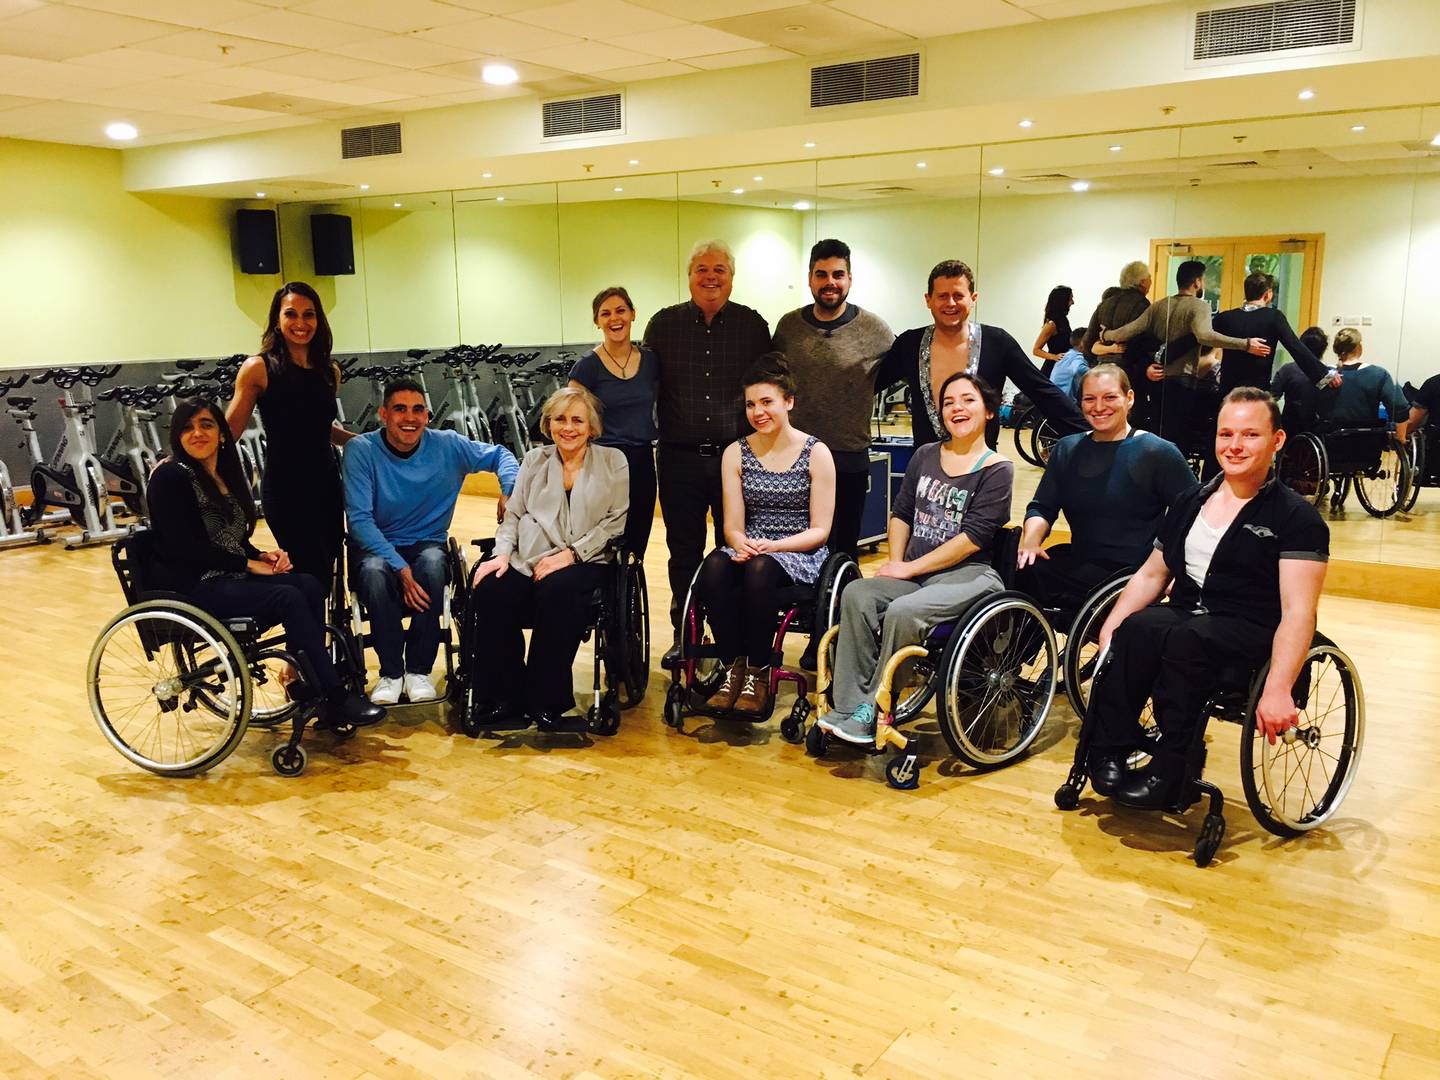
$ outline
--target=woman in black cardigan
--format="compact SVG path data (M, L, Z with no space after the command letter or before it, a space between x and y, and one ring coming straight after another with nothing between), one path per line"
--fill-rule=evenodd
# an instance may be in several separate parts
M218 407L208 400L191 400L177 405L170 431L170 456L153 470L146 492L155 542L155 559L146 569L148 585L185 594L199 607L221 618L247 615L263 625L283 624L289 648L305 656L326 699L326 722L361 726L378 722L386 711L345 688L325 648L323 606L326 593L317 578L293 571L285 551L260 552L249 540L257 517L228 425Z
M925 299L934 319L931 326L905 331L896 339L880 367L875 385L882 390L903 381L911 388L910 400L918 404L912 413L912 433L915 447L940 440L944 427L935 411L936 389L951 375L959 371L972 372L999 391L1007 378L1025 393L1062 435L1090 430L1074 402L1040 372L1012 336L1002 328L969 319L976 298L973 272L963 261L945 260L931 270ZM999 417L988 422L984 440L993 449L999 436Z

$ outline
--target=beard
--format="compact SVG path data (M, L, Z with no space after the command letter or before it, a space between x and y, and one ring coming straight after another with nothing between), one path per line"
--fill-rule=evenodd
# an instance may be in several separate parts
M835 311L841 308L846 302L847 294L843 292L828 293L822 292L814 295L815 304L827 311Z

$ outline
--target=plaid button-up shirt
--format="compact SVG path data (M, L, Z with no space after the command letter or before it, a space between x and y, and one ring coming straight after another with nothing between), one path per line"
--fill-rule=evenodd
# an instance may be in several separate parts
M755 309L728 301L707 325L699 307L691 301L660 309L651 319L644 333L644 346L654 351L659 361L658 424L660 442L691 446L707 443L723 445L738 439L745 429L741 380L748 367L771 347L767 321Z

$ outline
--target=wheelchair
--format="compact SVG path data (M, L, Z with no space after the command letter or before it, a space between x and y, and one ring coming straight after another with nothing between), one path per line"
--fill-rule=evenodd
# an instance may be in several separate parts
M586 732L607 737L618 733L622 712L640 704L647 692L650 675L650 634L647 584L641 557L624 549L623 538L615 538L603 549L602 559L610 569L609 579L596 587L591 596L583 642L594 640L592 699L585 716ZM486 614L470 602L470 569L457 545L454 553L457 563L450 577L459 584L458 657L448 688L448 696L458 711L462 733L474 739L485 731L478 718L484 688L475 684L472 662L476 621ZM472 539L482 561L493 556L495 538Z
M1282 482L1318 507L1322 507L1328 498L1331 513L1340 512L1352 487L1366 513L1383 520L1401 510L1411 494L1413 463L1410 448L1400 442L1388 424L1356 427L1320 428L1294 435L1281 451L1276 469Z
M1411 469L1410 486L1400 510L1406 513L1412 512L1417 502L1422 488L1440 487L1440 442L1440 425L1432 420L1424 427L1409 433L1409 446Z
M841 594L846 587L861 576L857 562L847 552L831 552L822 565L815 584L796 584L780 590L778 620L770 662L770 709L764 715L722 711L709 708L704 702L718 687L725 671L717 648L706 633L706 613L697 588L700 568L695 571L688 589L682 615L678 659L670 669L671 683L666 694L662 716L666 726L682 733L686 713L718 718L731 718L757 724L765 722L773 712L780 683L794 683L797 696L788 715L781 720L780 734L788 743L804 742L806 721L810 714L809 681L804 672L784 667L783 646L787 632L817 636L838 625Z
M303 773L308 757L301 740L307 724L317 716L323 702L317 692L301 703L290 700L280 674L292 665L310 687L317 682L307 657L287 650L283 632L265 636L267 629L249 617L216 618L180 594L148 589L145 569L154 557L153 533L142 529L114 543L111 560L128 605L107 624L91 649L86 668L89 703L102 734L125 759L155 774L178 777L196 776L216 766L235 750L249 728L276 729L288 721L292 727L287 741L273 750L270 763L277 774L290 778ZM328 623L325 632L343 678L352 678L356 665L341 631ZM340 740L354 734L353 725L329 727Z
M1272 745L1256 726L1255 715L1269 669L1269 659L1255 667L1221 666L1187 751L1184 778L1168 811L1181 816L1204 796L1209 806L1191 856L1198 867L1209 865L1225 835L1224 796L1220 788L1202 778L1207 754L1204 733L1211 718L1234 723L1242 728L1240 772L1246 801L1260 826L1283 839L1296 837L1325 823L1342 803L1354 781L1364 737L1364 700L1360 679L1352 661L1329 639L1316 632L1292 692L1299 711L1298 723ZM1092 725L1084 715L1074 760L1066 780L1054 794L1055 805L1064 812L1075 809L1088 776L1087 761ZM1140 716L1146 745L1159 740L1150 702ZM1148 756L1143 745L1130 755L1129 767L1137 768ZM1102 678L1109 660L1103 660L1097 678Z

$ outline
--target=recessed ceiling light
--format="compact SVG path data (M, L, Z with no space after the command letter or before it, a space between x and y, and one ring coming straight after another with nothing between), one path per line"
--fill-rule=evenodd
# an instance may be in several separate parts
M616 186L612 189L616 193L623 193L624 189L623 186Z
M815 148L817 144L813 141L808 141L804 143L804 148L811 149Z
M731 190L731 194L736 195L741 195L745 193L745 189L742 187L737 187Z
M924 169L928 167L928 163L924 161L917 161L914 166L919 169Z
M992 176L997 177L1004 175L1005 171L1004 167L993 167L988 170L988 174Z
M764 181L763 175L755 175L751 177L754 182L759 183Z
M266 197L266 193L263 191L258 191L254 194L256 198L262 199Z
M105 133L109 139L119 141L127 141L135 139L138 135L138 130L134 125L124 122L115 122L106 126Z
M1435 135L1431 141L1431 145L1434 146L1440 147L1440 134Z
M1351 133L1360 133L1366 131L1366 125L1362 124L1355 124L1350 127Z
M489 85L502 86L511 85L518 81L519 75L515 68L505 64L492 63L484 65L481 75L482 81Z
M1119 152L1123 150L1123 145L1119 144L1113 144L1108 147L1110 152L1114 153Z
M1301 90L1297 95L1299 100L1306 101L1313 99L1315 96L1315 92L1311 89L1306 88Z
M488 179L493 178L493 172L486 171L481 174L483 179Z
M1028 118L1023 118L1018 123L1019 128L1027 129L1033 127L1034 121Z
M369 190L370 184L360 184L359 189L363 191L365 190Z
M1076 180L1071 185L1071 190L1075 192L1084 192L1089 190L1091 184L1087 181L1081 180Z
M811 204L807 201L801 200L793 204L793 209L800 211L807 211L811 209Z
M402 203L397 201L393 203L393 208L402 208Z
M496 202L505 202L505 196L501 195L496 197Z
M629 159L628 164L631 166L637 166L641 163L639 159Z

